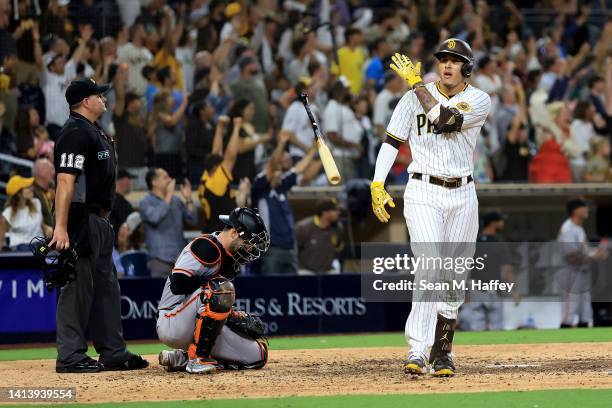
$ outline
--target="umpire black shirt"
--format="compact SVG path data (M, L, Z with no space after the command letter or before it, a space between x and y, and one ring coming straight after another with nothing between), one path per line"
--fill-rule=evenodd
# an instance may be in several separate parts
M77 112L71 111L70 116L64 125L58 137L54 150L55 169L56 174L67 173L76 175L75 188L69 211L68 222L68 232L70 240L77 244L77 251L81 254L86 254L90 252L88 235L88 218L90 212L98 212L100 209L110 211L114 200L115 192L116 162L115 150L112 139L108 137L97 123L93 123Z

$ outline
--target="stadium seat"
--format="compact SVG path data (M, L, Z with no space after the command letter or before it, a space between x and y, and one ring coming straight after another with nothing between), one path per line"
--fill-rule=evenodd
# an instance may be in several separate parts
M132 251L128 251L120 255L120 261L123 266L125 271L126 277L150 277L150 272L147 266L147 254L145 251L136 250Z

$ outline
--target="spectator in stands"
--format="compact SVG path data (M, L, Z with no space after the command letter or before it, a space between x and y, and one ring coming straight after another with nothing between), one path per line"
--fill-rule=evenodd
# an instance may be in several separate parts
M291 45L292 53L296 56L287 64L285 72L287 77L291 83L293 85L297 84L302 77L309 77L308 67L312 62L316 61L316 57L314 53L316 45L316 35L313 31L302 35L298 35L294 37Z
M368 88L373 88L380 92L385 84L384 77L387 60L391 54L389 46L385 38L381 37L373 41L370 45L370 55L371 57L367 66L365 74L365 78Z
M224 14L227 19L219 33L221 42L230 37L238 38L241 34L243 29L244 21L244 14L241 7L240 3L236 2L228 3L225 9Z
M229 85L234 96L246 99L253 104L255 110L252 121L256 132L260 134L265 134L268 130L269 125L268 120L268 96L267 91L261 82L254 77L259 73L259 66L254 58L247 56L243 56L238 61L238 65L240 69L240 78Z
M384 87L376 97L373 110L373 123L375 127L376 136L381 140L384 138L387 126L390 120L393 111L394 101L398 100L403 94L403 83L400 78L391 71L386 71L383 79Z
M67 62L63 54L49 53L45 54L42 68L41 85L45 98L45 107L47 127L50 139L55 141L62 126L69 116L69 108L64 96L67 87L72 80L76 78L77 74L77 66L81 60L82 54L86 46L93 33L91 26L87 25L81 29L81 35L78 46ZM94 71L85 72L85 77L90 77Z
M182 8L180 13L175 16L171 7L164 8L161 26L162 33L166 35L162 38L161 47L155 55L153 63L155 67L169 67L172 71L175 77L175 83L173 84L178 91L185 92L184 79L184 73L181 65L177 59L175 54L176 48L184 27L184 21L186 9Z
M287 134L289 138L289 153L292 163L296 163L304 157L311 148L314 136L311 123L300 99L297 95L299 95L303 92L308 93L311 110L316 119L319 117L319 110L316 104L318 93L317 85L308 77L303 77L298 84L293 89L294 98L285 113L280 131ZM319 160L314 160L305 171L300 184L309 184L318 173L321 165Z
M145 94L147 101L147 110L149 113L153 109L154 97L160 92L165 92L169 94L174 98L174 102L172 106L172 112L176 112L185 98L182 92L175 88L176 86L176 75L174 70L170 66L166 66L155 71L155 78L158 83L147 87L146 94ZM147 69L145 72L143 67L143 74L149 74L151 70Z
M230 119L226 116L221 116L216 127L212 147L212 152L204 159L204 171L201 178L198 190L198 194L205 221L203 231L208 233L222 230L224 225L219 219L219 215L226 214L232 211L236 206L234 194L230 186L233 180L232 173L237 158L240 140L240 130L242 122L242 117L233 117L232 132L224 152L223 148L223 137Z
M264 134L259 134L254 126L253 121L255 110L255 106L250 100L244 99L237 99L229 112L230 120L238 117L242 118L241 125L239 132L240 137L238 151L238 156L232 174L233 179L237 181L246 178L253 180L256 174L256 165L258 158L262 156L263 152L257 150L271 140L273 136L271 129ZM233 123L228 127L225 138L228 142L233 132Z
M177 43L175 51L175 55L177 62L181 67L183 72L184 86L185 93L192 93L194 89L194 80L195 68L194 63L195 49L195 41L197 33L195 30L190 30L184 28Z
M517 99L517 87L510 84L505 84L500 91L501 106L495 118L495 124L500 147L505 145L508 133L514 119L517 115L520 109Z
M53 209L55 194L54 184L55 174L55 169L53 163L48 159L43 158L35 160L33 169L34 183L32 187L35 199L38 199L41 204L42 219L44 224L52 227L54 224Z
M316 204L316 215L301 221L297 224L295 232L298 250L299 269L298 274L303 275L338 273L341 271L336 267L340 265L337 260L338 254L344 247L344 232L342 227L338 224L340 217L340 209L335 199L321 199Z
M604 101L605 101L604 93L605 85L604 79L600 76L595 76L590 79L588 83L589 93L589 99L593 104L597 112L598 113L603 116L606 116L607 114Z
M142 69L152 61L153 57L151 53L144 45L144 41L146 34L143 23L137 23L130 27L130 42L118 48L117 57L117 63L127 63L129 67L129 71L127 83L127 90L131 91L138 95L144 95L147 87L146 79L142 75Z
M331 98L324 111L323 116L323 126L329 139L332 143L334 157L336 160L340 173L344 179L350 179L354 177L355 171L355 162L363 153L363 149L361 143L362 128L353 111L350 106L351 98L350 92L346 83L341 79L333 83L330 93Z
M69 20L68 7L71 1L67 0L50 0L48 9L42 18L42 24L43 32L56 35L68 41L70 41L75 33L75 25Z
M215 115L215 120L221 115L226 115L231 101L231 92L224 82L223 79L223 74L217 66L213 64L210 68L208 77L209 91L207 97L207 101L214 107Z
M115 130L118 161L118 166L125 169L136 177L135 184L135 188L142 189L146 187L145 179L145 175L147 171L147 153L150 149L150 143L147 133L146 120L144 114L144 98L131 91L126 93L126 88L121 80L115 82L116 101L113 113L113 122Z
M188 176L192 185L198 185L201 177L204 171L204 161L207 155L211 153L213 144L215 129L213 121L215 114L214 108L205 98L194 102L189 108L191 115L186 129L185 140L185 146L187 154L187 166Z
M544 141L540 147L538 153L534 156L529 165L529 181L536 183L572 183L572 177L568 159L563 153L559 144L555 139L551 131L544 130Z
M283 171L283 162L289 161L285 149L289 137L288 133L281 133L276 148L262 172L256 177L252 185L252 200L263 219L270 234L270 247L263 259L263 274L297 274L297 253L295 235L295 227L291 208L287 196L291 188L297 184L299 175L305 171L316 154L316 150L313 146L305 156L288 171Z
M174 98L170 93L163 91L155 95L153 108L148 121L148 135L152 140L152 144L154 155L153 162L158 166L162 166L166 168L171 177L177 177L182 175L182 159L181 155L183 139L183 130L181 123L188 101L187 97L182 99L181 104L177 110L173 112Z
M610 142L607 138L596 136L591 141L590 153L586 165L585 171L583 177L584 181L589 182L612 182L612 171L610 163Z
M345 36L346 38L346 45L342 47L338 50L338 55L339 65L337 69L337 74L346 77L349 83L350 90L353 95L358 95L362 88L364 79L364 65L366 61L366 56L364 51L361 47L363 42L363 34L361 30L357 28L351 27L346 30Z
M376 138L374 128L370 118L371 107L367 96L363 94L353 99L352 108L355 113L356 118L361 127L361 134L360 139L361 151L363 152L355 162L355 168L356 172L355 177L360 178L369 178L373 172L373 163L375 163L375 159L370 161L369 153L372 145L378 145L378 139ZM373 152L372 151L372 157L377 153Z
M576 141L577 149L576 155L571 161L572 169L575 181L581 180L586 164L586 160L590 147L590 142L595 135L595 130L593 124L593 120L596 113L595 107L588 101L579 101L575 106L573 115L574 119L571 123L571 134Z
M518 182L527 182L529 173L529 164L532 158L535 154L535 146L529 141L526 127L527 123L524 112L521 110L515 116L512 122L509 126L507 137L503 146L503 156L505 160L505 169L499 180Z
M13 176L7 184L6 189L7 196L9 197L7 206L0 217L0 247L4 245L6 235L9 239L9 246L11 250L21 252L29 252L29 242L36 236L50 236L52 232L51 227L43 223L41 208L41 203L34 196L32 186L34 182L34 178L24 178L20 176Z
M6 107L4 103L0 101L0 153L11 155L16 155L17 153L15 138L13 134L6 125L5 120ZM12 168L10 163L5 161L0 161L0 180L4 181L8 180L11 169Z
M54 143L48 139L48 133L44 127L40 125L40 117L38 111L35 107L26 105L19 108L16 124L16 143L17 151L20 156L30 160L34 160L39 157L52 157Z
M140 212L144 225L146 246L149 253L148 269L154 277L166 277L170 274L172 266L176 258L186 243L183 233L183 222L192 225L196 224L197 218L192 198L191 186L187 178L181 186L181 192L184 202L174 196L176 180L170 177L164 168L155 167L150 169L146 176L146 181L149 192L140 203Z
M144 235L144 228L141 216L138 211L134 211L127 216L125 222L123 222L119 228L118 235L117 247L119 254L121 254L127 251L138 250L142 250L145 242Z
M115 240L117 243L117 236L120 226L124 223L130 213L135 212L133 207L126 197L132 190L131 180L134 176L124 169L119 169L117 173L116 180L115 196L109 220L115 232Z

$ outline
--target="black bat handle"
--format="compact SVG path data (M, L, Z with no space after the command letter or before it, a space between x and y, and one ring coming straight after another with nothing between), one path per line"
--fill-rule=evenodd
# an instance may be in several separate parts
M300 94L300 99L304 106L306 110L308 116L311 122L312 127L316 137L321 140L321 134L318 125L310 108L310 106L308 100L308 96L305 92Z

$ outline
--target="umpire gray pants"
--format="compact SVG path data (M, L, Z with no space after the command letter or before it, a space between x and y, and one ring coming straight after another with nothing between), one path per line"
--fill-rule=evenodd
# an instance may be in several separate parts
M112 251L114 235L111 225L106 219L90 214L88 221L88 233L91 252L88 256L79 256L76 280L65 286L61 291L57 307L57 330L56 339L58 354L56 364L58 368L81 362L87 358L87 334L91 337L94 347L100 355L99 361L104 364L115 365L121 364L130 358L123 337L121 316L120 289L112 258Z

